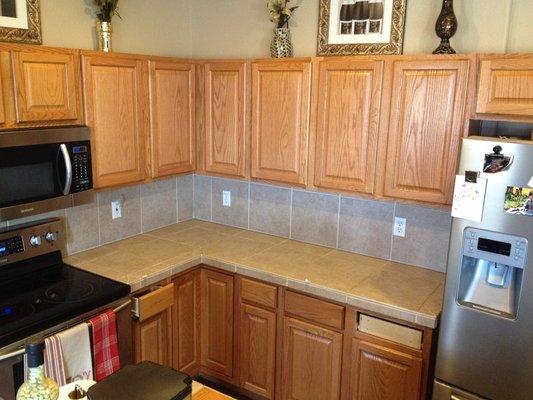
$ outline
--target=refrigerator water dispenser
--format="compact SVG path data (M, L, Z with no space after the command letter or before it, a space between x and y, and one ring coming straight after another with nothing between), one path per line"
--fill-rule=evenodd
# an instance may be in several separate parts
M512 319L517 317L524 272L526 265L528 242L526 238L472 228L466 228L463 237L463 257L460 272L457 300L459 304L484 312Z

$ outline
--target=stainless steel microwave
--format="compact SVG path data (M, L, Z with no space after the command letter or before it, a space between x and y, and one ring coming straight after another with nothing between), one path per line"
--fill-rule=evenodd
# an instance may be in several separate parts
M68 127L4 132L0 134L0 221L10 220L83 204L93 200L93 187L90 136L89 127Z

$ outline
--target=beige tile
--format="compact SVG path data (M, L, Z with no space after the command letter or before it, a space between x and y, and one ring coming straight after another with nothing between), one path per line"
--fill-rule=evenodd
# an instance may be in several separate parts
M98 193L99 220L100 228L100 244L108 243L141 233L141 215L140 192L139 186L131 186L109 191ZM122 217L117 219L112 219L111 201L120 201L122 205Z
M209 176L199 175L195 174L193 178L193 183L194 195L193 200L193 212L194 218L211 221L211 194L212 178Z
M194 228L187 229L180 231L169 233L166 235L160 237L164 239L178 243L186 244L194 247L198 247L203 249L207 246L212 244L227 237L229 235L210 229L198 228L192 227Z
M262 242L274 245L280 244L288 240L288 239L282 237L274 236L247 230L242 230L239 232L237 232L237 236L258 242Z
M221 234L230 235L239 234L247 231L243 229L236 227L225 225L218 223L202 221L198 221L199 224L195 226L198 227L202 227L200 228L211 230Z
M194 197L193 176L192 174L190 175L180 176L176 178L177 186L177 199L178 221L185 221L189 220L193 218Z
M421 313L435 316L439 315L442 311L444 296L444 283L443 283L437 287L437 288L422 305L419 311Z
M96 247L99 245L98 209L96 201L88 204L66 209L67 248L69 254L72 254Z
M85 251L80 253L76 253L74 258L77 260L84 262L85 261L93 261L100 257L116 252L116 250L112 248L103 246L97 248Z
M203 250L204 255L226 261L242 263L247 259L255 255L272 247L274 243L270 243L263 241L251 240L238 235L233 235L206 246Z
M291 196L291 189L261 184L252 183L250 186L250 229L287 238L290 236L290 218Z
M223 224L243 228L248 228L249 182L220 178L212 178L212 221ZM223 206L222 201L223 191L231 191L231 207Z
M173 224L177 223L177 209L176 205L177 201L176 181L174 177L170 179L154 181L148 184L141 185L141 189L142 231L145 232Z
M292 240L282 241L279 245L277 245L274 251L278 252L297 253L305 254L313 256L321 256L326 254L332 251L332 249L327 247L316 245L309 244L296 241Z

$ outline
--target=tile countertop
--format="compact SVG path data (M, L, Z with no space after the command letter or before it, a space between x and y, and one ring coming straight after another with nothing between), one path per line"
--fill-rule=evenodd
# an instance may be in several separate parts
M173 225L70 256L64 261L83 269L130 284L133 292L186 270L201 263L242 275L273 283L408 322L431 328L436 327L442 307L445 275L439 272L378 259L231 227L194 220Z

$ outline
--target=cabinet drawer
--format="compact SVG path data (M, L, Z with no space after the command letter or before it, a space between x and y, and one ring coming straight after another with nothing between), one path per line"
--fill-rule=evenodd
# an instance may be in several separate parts
M285 298L285 311L294 315L299 316L305 319L325 325L338 329L344 329L344 324L345 308L342 306L334 304L290 291L286 291Z
M362 332L400 344L411 348L418 349L422 349L422 332L419 330L401 325L363 314L360 314L359 321L358 330Z
M274 308L277 306L277 287L264 283L252 280L245 278L241 278L241 294L242 300L248 301L269 307Z
M133 298L133 304L134 302L133 310L135 314L141 322L155 315L172 306L174 302L174 284L172 283L163 287L151 289L138 297Z

